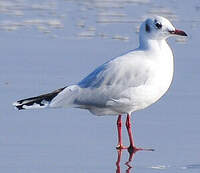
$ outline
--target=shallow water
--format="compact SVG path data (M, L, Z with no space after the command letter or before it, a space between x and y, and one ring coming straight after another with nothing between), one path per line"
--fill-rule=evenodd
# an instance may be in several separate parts
M41 1L15 0L1 0L0 5L0 12L1 16L0 25L1 58L0 79L1 102L0 125L0 171L5 173L10 172L22 173L67 172L97 172L129 172L174 172L178 173L187 172L195 173L200 171L200 133L199 99L200 95L199 78L200 70L199 65L200 59L198 51L199 47L200 9L200 1L180 1L172 0L166 1L146 0L140 1L134 0L126 1L120 0L100 1L46 0L41 3ZM100 117L92 116L89 112L76 109L68 109L17 111L13 109L11 103L18 99L44 93L66 85L76 83L97 66L111 58L117 56L137 47L138 43L137 33L138 27L143 19L152 14L164 15L173 21L174 25L185 31L189 36L187 40L171 38L169 43L174 51L175 61L175 74L173 83L167 94L158 102L147 109L137 112L132 116L135 141L138 146L150 148L154 148L155 152L138 152L129 164L132 168L125 165L129 158L128 151L123 151L119 165L115 166L119 155L115 149L117 141L116 121L117 117L111 116ZM129 144L125 128L123 129L124 143Z

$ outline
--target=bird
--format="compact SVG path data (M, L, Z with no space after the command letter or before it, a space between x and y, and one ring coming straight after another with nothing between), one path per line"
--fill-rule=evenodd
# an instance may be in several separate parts
M139 46L135 49L115 58L114 57L98 67L92 72L80 81L75 84L69 85L49 93L17 101L12 104L19 110L27 109L50 108L59 108L64 107L69 108L71 107L89 110L93 114L98 116L109 115L114 115L118 116L117 121L118 143L116 149L126 149L134 151L146 150L135 145L131 128L131 115L137 111L148 107L159 100L168 90L172 82L174 70L174 60L173 53L167 42L167 38L174 36L188 36L184 31L176 29L173 25L167 18L160 16L154 16L148 18L141 24L139 32ZM122 138L122 116L126 114L126 126L129 138L130 145L127 147L123 145Z

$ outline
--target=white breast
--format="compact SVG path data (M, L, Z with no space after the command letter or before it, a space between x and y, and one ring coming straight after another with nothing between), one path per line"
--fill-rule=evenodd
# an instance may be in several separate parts
M149 106L157 101L166 93L170 86L173 78L174 67L174 63L172 51L171 50L167 43L165 44L167 45L163 45L161 50L159 51L155 51L155 54L152 53L152 57L151 55L152 60L149 60L149 77L145 84L145 85L139 87L134 89L132 89L132 98L134 103L135 101L135 106L133 111L145 108Z

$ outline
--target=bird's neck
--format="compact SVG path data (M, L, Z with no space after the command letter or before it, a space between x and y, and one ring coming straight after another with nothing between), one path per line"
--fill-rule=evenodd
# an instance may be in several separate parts
M139 48L145 50L143 49L148 50L157 50L155 51L162 49L166 47L168 47L168 45L165 39L159 40L147 39L143 39L145 38L140 37L139 43L140 42Z

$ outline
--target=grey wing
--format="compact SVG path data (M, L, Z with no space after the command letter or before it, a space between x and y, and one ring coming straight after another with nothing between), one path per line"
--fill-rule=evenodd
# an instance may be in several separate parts
M78 85L82 90L80 97L76 101L80 104L90 105L97 106L95 105L102 106L106 106L108 101L120 102L123 101L127 102L132 99L130 94L128 94L133 92L132 91L140 86L144 85L148 78L148 73L146 73L145 66L141 64L140 59L136 56L133 60L133 56L126 55L125 56L119 57L108 62L102 65L92 72L88 76L78 83Z
M136 60L137 63L129 61L123 59L123 55L122 57L117 58L110 61L100 66L77 84L82 88L100 88L100 87L116 89L120 89L124 90L129 87L137 87L144 84L146 81L148 77L148 72L147 74L145 68L140 68L140 61L139 64Z
M109 63L106 63L100 66L91 73L77 84L82 88L98 88L100 86L104 79L103 75L102 75L107 68L107 64Z
M76 85L66 88L57 98L51 106L66 105L71 105L74 107L78 107L87 109L98 108L108 108L114 107L118 107L125 104L129 104L130 100L133 100L132 96L134 96L134 90L143 85L146 81L148 77L148 73L146 73L146 68L138 56L134 56L131 54L130 56L126 54L127 55L119 57L107 62L96 69Z

